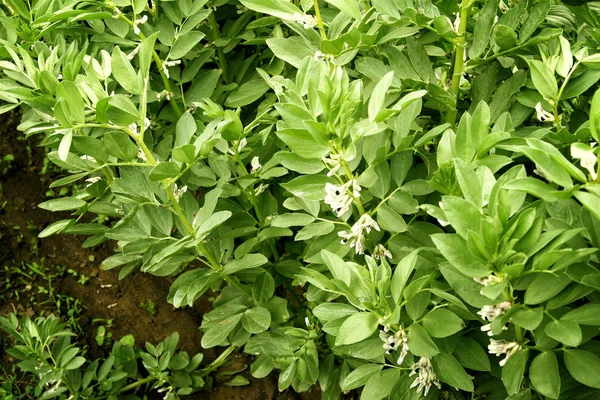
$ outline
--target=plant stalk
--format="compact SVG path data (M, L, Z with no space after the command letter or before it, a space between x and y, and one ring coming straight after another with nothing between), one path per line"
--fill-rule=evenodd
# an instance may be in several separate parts
M455 125L457 114L457 108L460 91L460 82L464 71L465 61L465 53L466 33L467 21L472 0L462 0L461 4L459 17L460 19L457 41L455 48L455 56L451 86L451 90L455 97L454 108L449 111L447 115L446 121L452 125Z
M317 26L321 35L322 40L327 40L327 36L324 27L320 11L318 0L314 0L315 17L316 17L317 22Z
M219 61L219 67L220 67L225 84L229 84L228 73L228 68L227 61L224 54L223 50L215 45L217 49L217 53ZM221 37L219 27L213 10L209 16L209 22L213 36L213 43Z

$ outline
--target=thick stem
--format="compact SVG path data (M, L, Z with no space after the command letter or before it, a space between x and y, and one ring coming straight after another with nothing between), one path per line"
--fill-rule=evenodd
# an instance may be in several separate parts
M324 27L320 11L318 0L314 0L314 4L315 14L317 22L317 26L320 32L321 36L323 40L327 40L327 36Z
M202 376L205 376L217 369L225 363L232 352L236 350L236 346L231 345L222 353L210 364L206 367L201 370Z
M448 112L446 120L450 124L454 125L456 121L460 87L460 82L464 71L465 57L466 30L470 7L473 0L462 0L459 17L460 19L457 42L455 49L455 56L452 81L451 86L451 90L455 97L454 108Z

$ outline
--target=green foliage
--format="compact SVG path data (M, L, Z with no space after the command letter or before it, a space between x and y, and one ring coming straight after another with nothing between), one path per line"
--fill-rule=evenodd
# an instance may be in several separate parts
M122 279L136 269L159 276L176 275L168 299L175 307L190 306L209 289L219 294L201 324L204 348L230 345L257 357L250 371L257 378L279 371L279 388L303 391L318 383L326 400L357 389L363 398L479 398L491 394L500 398L573 398L597 396L598 339L600 198L597 158L600 91L595 92L600 75L598 7L594 3L535 1L284 1L154 1L72 2L62 8L57 1L26 2L12 0L3 9L0 93L4 112L19 104L24 112L20 128L28 135L45 133L42 144L50 150L48 157L68 175L53 186L81 181L77 194L41 203L41 208L73 214L45 228L40 237L63 233L87 234L86 247L114 239L117 252L103 262L104 269L117 268Z

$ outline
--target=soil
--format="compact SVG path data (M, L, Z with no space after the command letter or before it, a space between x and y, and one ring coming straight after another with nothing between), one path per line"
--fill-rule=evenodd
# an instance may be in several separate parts
M85 237L70 235L61 235L38 239L38 232L51 223L67 216L37 208L38 204L49 199L49 184L61 176L59 171L45 163L45 150L38 146L36 138L25 139L23 134L16 130L20 117L17 113L0 114L0 316L13 311L34 316L59 312L64 318L68 311L64 305L58 311L54 302L44 302L44 295L38 294L38 286L49 287L39 275L27 283L16 271L27 271L27 264L37 263L55 276L51 282L54 292L79 301L83 307L77 322L82 331L77 340L85 346L91 358L105 356L109 346L99 346L95 339L99 323L93 323L94 319L113 320L109 330L114 341L131 333L139 347L145 342L158 343L176 331L180 334L179 348L191 355L203 351L205 363L214 360L219 353L213 349L203 350L200 345L201 334L198 329L204 313L212 309L209 295L199 299L193 308L176 309L166 301L171 280L138 272L118 281L118 270L103 271L100 267L101 261L112 254L113 243L107 242L93 249L81 248ZM233 400L300 399L320 399L321 395L317 388L299 395L291 391L278 393L276 374L259 380L253 378L247 369L242 374L251 381L250 385L242 387L230 387L223 384L232 378L216 376L214 389L211 393L203 392L185 397L189 399ZM238 370L253 362L249 356L239 352L233 359L229 369ZM147 303L149 299L155 304L153 316L141 303ZM0 366L8 366L11 361L3 351ZM89 278L85 283L78 282L82 276ZM19 282L24 282L24 286L18 288ZM58 196L59 187L53 193Z

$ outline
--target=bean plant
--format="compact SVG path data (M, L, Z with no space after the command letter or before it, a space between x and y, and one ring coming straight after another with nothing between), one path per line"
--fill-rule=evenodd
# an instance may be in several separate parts
M47 201L40 208L71 213L42 230L41 238L56 234L86 234L85 248L110 241L116 253L102 262L103 269L118 268L121 279L136 271L175 278L167 300L176 307L188 307L208 292L218 294L200 326L203 348L227 346L227 353L239 348L254 357L250 372L259 379L275 372L280 390L306 391L318 384L323 399L336 399L352 390L362 399L596 399L600 392L600 259L600 191L596 145L600 138L600 94L594 95L600 75L600 5L596 2L543 0L176 0L5 0L1 10L0 89L3 113L19 106L23 116L19 129L29 136L38 135L50 158L65 174L50 186L76 185L73 195Z

